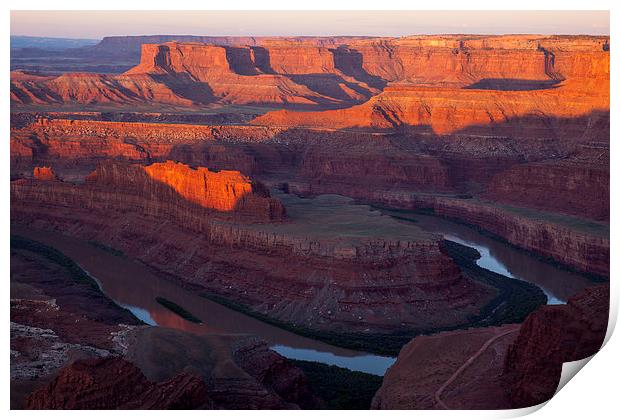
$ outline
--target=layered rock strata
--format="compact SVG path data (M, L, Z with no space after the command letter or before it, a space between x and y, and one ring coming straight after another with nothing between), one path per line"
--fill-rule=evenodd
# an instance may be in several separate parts
M594 223L587 220L520 207L502 205L488 201L420 194L403 194L376 196L376 201L385 205L402 207L432 212L437 215L472 225L499 237L516 246L552 260L575 270L609 278L609 225Z
M55 120L44 119L13 131L11 150L13 176L31 171L34 165L59 165L63 179L80 178L102 161L111 158L142 162L174 158L197 165L208 165L217 169L241 168L243 172L287 180L286 186L292 191L308 194L336 193L393 207L418 209L436 208L437 214L457 218L490 231L513 244L556 260L575 269L605 276L608 269L608 241L604 222L608 213L608 148L585 145L574 147L561 142L552 150L538 148L542 141L514 142L498 152L495 144L464 143L454 152L438 151L440 143L423 150L407 148L408 140L372 134L234 126L204 126ZM459 185L479 185L490 185L481 197L510 204L506 207L475 200L463 200L417 194L410 191L449 192L459 191ZM528 164L515 164L526 149L534 161L550 154L562 153L573 157ZM588 218L604 221L592 224L592 229L580 229L589 225ZM550 211L572 214L579 218L548 214ZM548 201L549 193L557 199ZM511 204L516 212L507 211ZM586 204L583 197L592 197ZM528 210L537 207L541 212Z
M18 72L12 74L11 99L14 104L94 104L119 105L156 103L190 107L213 103L230 104L255 104L306 107L321 109L346 106L364 101L376 94L389 82L412 83L417 85L450 86L503 90L534 90L553 86L566 80L587 79L599 74L609 74L608 37L559 37L515 36L495 37L449 36L364 39L342 38L308 40L294 39L240 39L238 44L223 37L221 45L213 45L214 39L206 40L206 44L187 42L171 42L160 44L142 44L140 63L120 76L89 73L71 73L56 77L47 77Z
M58 180L58 178L54 172L51 168L52 167L35 167L33 173L33 178L37 180L50 181Z
M450 136L431 137L396 134L364 133L329 130L239 126L209 126L43 119L12 129L11 144L12 174L31 172L33 166L52 165L65 178L93 170L98 162L111 157L144 163L169 159L179 160L193 165L240 170L247 173L307 182L316 193L335 192L348 195L347 188L354 193L368 185L366 195L382 190L407 189L414 191L447 191L482 192L487 188L497 196L508 196L499 187L503 172L524 163L546 163L535 166L537 177L542 183L548 174L558 180L563 166L575 169L571 179L560 186L566 186L566 204L572 202L583 191L605 188L609 132L609 114L570 122L577 131L545 135L515 128L505 137L470 135L454 138ZM533 191L521 186L522 196L530 203L540 202ZM562 211L578 215L590 215L586 209L562 205Z
M515 165L495 175L491 181L485 196L491 200L550 211L562 212L601 221L608 221L610 212L609 149L604 145L591 144L586 146L598 154L592 159L585 162L575 159L560 161L552 161Z
M54 203L60 206L82 208L103 211L111 209L136 208L145 214L153 217L172 218L182 225L199 227L211 218L233 219L239 217L252 221L265 221L280 220L285 217L285 210L279 201L271 198L266 188L236 171L211 172L206 168L193 169L186 165L167 161L146 166L109 163L100 166L86 178L83 188L76 188L73 184L60 182L45 184L37 183L38 179L14 181L16 200L26 198L34 201ZM118 186L122 188L123 194L116 194Z
M272 137L279 130L273 129L233 126L214 126L132 123L92 121L39 119L24 127L14 129L11 141L11 162L13 171L31 172L33 166L52 165L66 180L77 174L82 177L91 172L101 161L111 158L115 158L133 162L148 163L170 159L183 161L188 164L219 169L239 170L250 175L260 171L256 153L241 146L234 146L244 140L254 143L259 143Z
M286 222L276 222L282 214L273 210L282 208L274 198L256 197L259 206L240 199L234 211L212 211L189 201L182 194L190 190L171 182L162 186L144 174L172 164L152 165L145 168L136 165L104 164L81 185L21 179L12 183L12 221L49 229L60 230L110 245L159 269L207 291L245 305L253 310L291 324L300 324L316 329L380 332L448 327L465 323L497 293L492 288L463 278L458 269L441 250L439 238L422 232L416 228L406 228L387 217L377 218L362 206L338 202L299 203ZM269 225L252 224L248 221L270 221ZM297 264L281 264L293 257ZM347 218L359 219L359 228Z
M322 404L310 390L303 372L286 359L269 350L266 343L257 338L249 336L213 334L203 337L185 332L141 325L137 319L102 294L94 282L83 273L77 277L78 268L56 251L42 244L22 238L12 238L11 258L11 407L34 409L192 409L200 408L233 409L250 409L315 408Z
M588 83L575 82L571 85L567 82L555 88L529 91L509 91L485 89L469 89L446 87L421 87L416 85L400 84L389 86L380 94L362 104L344 109L314 112L301 112L286 110L272 111L256 118L251 122L257 125L292 126L335 128L370 128L382 130L404 129L415 134L460 135L474 134L500 136L508 136L519 130L530 130L525 134L549 137L554 134L582 128L554 123L549 127L549 119L557 121L578 117L586 117L591 113L609 110L608 74L606 79L591 81L593 91L587 91Z
M199 377L186 373L181 373L170 380L159 383L149 382L137 367L121 358L82 359L64 368L50 384L32 393L28 398L26 409L157 409L206 409L213 408L213 403L208 397L205 383Z

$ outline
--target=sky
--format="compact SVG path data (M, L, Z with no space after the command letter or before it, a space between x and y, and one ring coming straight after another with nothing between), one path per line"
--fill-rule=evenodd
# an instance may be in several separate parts
M157 34L190 35L267 36L317 36L340 35L396 36L423 34L459 33L464 34L507 34L522 33L545 34L576 34L609 35L609 11L474 11L463 11L11 11L11 35L100 39L105 36L120 35L153 35Z

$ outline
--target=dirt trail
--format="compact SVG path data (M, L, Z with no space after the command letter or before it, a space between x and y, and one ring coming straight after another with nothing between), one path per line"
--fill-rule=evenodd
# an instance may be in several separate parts
M443 383L441 387L436 391L434 396L436 401L437 405L443 409L450 409L443 401L441 398L441 395L450 384L469 366L483 353L487 350L489 346L499 339L507 335L518 331L520 327L515 328L496 335L485 342L478 351L468 358L450 377L447 381Z

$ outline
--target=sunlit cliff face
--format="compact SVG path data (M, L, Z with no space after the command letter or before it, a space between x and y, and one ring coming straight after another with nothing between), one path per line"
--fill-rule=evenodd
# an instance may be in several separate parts
M37 180L47 181L56 180L58 179L56 175L51 167L35 167L33 173L33 178Z
M344 61L341 67L351 74L373 75L387 82L382 92L364 103L349 108L316 112L299 112L288 110L273 111L256 118L253 123L258 125L301 126L336 128L371 127L377 129L391 129L397 127L409 127L428 130L435 134L444 135L462 132L478 127L482 129L510 123L516 119L539 120L546 118L581 118L593 114L609 111L609 53L604 44L588 43L564 44L560 41L536 45L535 41L526 37L514 37L457 42L453 39L436 40L431 44L403 40L386 49L382 43L354 45L360 58L356 65L352 60ZM488 128L484 134L492 134Z
M177 207L191 211L193 205L199 208L224 213L242 213L263 220L282 219L285 210L278 200L269 197L267 190L259 184L253 182L246 176L237 171L225 171L215 172L203 167L194 169L184 164L167 161L146 166L109 163L101 165L85 179L87 183L95 187L116 188L127 193L136 192L144 201L145 209L149 209L172 206L170 210L174 210L174 202ZM158 203L156 206L147 203Z
M143 168L147 175L153 180L169 186L182 197L191 202L203 207L225 212L233 211L244 196L252 193L253 189L249 178L237 171L229 171L213 172L206 168L201 167L193 169L186 165L169 161L165 163L156 163Z
M609 109L609 37L566 37L523 35L519 36L452 36L385 38L340 40L328 47L315 40L262 39L257 45L213 45L175 42L142 45L140 64L122 74L69 73L59 76L38 76L16 71L12 73L11 100L14 105L80 104L125 106L138 104L149 107L169 105L198 108L216 104L257 105L289 110L272 112L256 120L257 124L328 126L333 128L356 127L387 128L400 125L431 126L436 133L445 134L473 125L501 122L511 118L540 113L563 118L585 115L591 111ZM319 115L290 113L294 110L326 111Z

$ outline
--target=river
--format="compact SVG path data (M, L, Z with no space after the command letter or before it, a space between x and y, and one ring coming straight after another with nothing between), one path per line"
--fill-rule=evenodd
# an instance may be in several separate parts
M138 318L147 324L178 329L199 334L252 334L260 337L269 343L271 348L287 358L320 362L367 373L382 375L394 363L395 358L375 355L339 347L301 336L255 319L199 296L166 279L159 277L143 264L125 257L115 255L86 241L80 240L57 233L37 231L23 227L12 226L11 234L21 235L44 243L57 249L70 258L97 281L102 291L119 305L129 310ZM178 304L203 321L200 325L190 322L156 302L155 297L162 297Z
M595 284L585 276L560 268L506 243L502 241L483 234L471 227L440 217L399 210L395 211L380 209L382 213L394 216L405 223L411 223L427 231L441 235L446 239L475 248L482 257L476 261L479 266L508 277L517 279L532 283L540 287L548 298L548 304L561 304L566 303L567 299L587 287Z
M125 257L115 255L88 242L56 233L36 231L22 227L12 227L12 233L29 237L54 247L72 259L97 280L103 292L121 306L129 310L146 324L174 328L199 334L223 333L236 334L253 334L265 339L273 350L288 358L319 362L382 376L396 359L342 348L301 336L255 319L199 296L166 279L161 278L143 264ZM524 280L539 285L552 304L564 303L568 297L591 284L585 277L559 269L509 245L481 234L472 228L437 217L400 211L396 212L381 210L385 214L397 215L400 221L403 217L411 219L403 223L413 223L425 230L442 235L447 239L476 248L482 256L477 262L480 266L507 276ZM177 303L203 321L200 325L188 321L155 302L158 296Z

